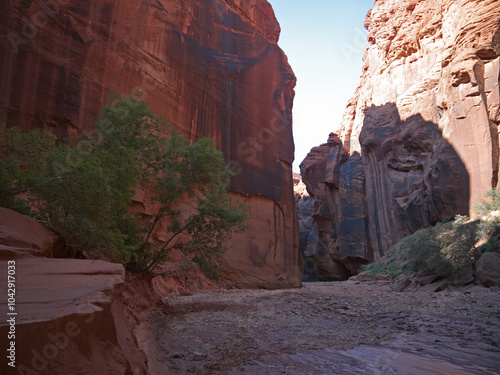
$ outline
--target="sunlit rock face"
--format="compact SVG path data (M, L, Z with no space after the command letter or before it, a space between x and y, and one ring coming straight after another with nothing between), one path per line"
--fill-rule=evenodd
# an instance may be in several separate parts
M291 112L294 94L295 77L284 54L277 45L280 28L269 3L264 0L173 1L169 0L120 1L116 0L97 1L57 0L36 2L30 1L6 0L0 6L0 121L26 128L45 128L63 138L71 133L89 130L101 107L101 100L113 93L128 95L135 93L147 100L154 111L168 119L173 127L192 140L202 136L212 137L224 153L236 175L231 178L231 191L249 203L252 221L251 230L233 240L226 259L226 282L238 286L282 287L299 285L301 276L298 245L298 234L291 169L294 149L291 128Z
M347 107L337 136L330 135L337 140L312 151L302 164L301 171L309 191L315 200L315 217L319 230L316 249L328 247L327 263L332 259L341 261L352 273L356 273L361 264L381 257L394 243L418 229L432 224L450 215L471 213L474 204L489 190L497 185L499 157L498 140L498 125L500 121L499 79L500 63L500 6L497 0L474 1L458 0L378 0L366 17L365 26L368 30L368 41L360 83Z

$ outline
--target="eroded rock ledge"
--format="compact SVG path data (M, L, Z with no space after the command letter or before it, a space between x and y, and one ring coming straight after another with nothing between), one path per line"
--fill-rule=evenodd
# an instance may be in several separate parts
M6 365L5 358L2 359L2 373L11 374L101 374L105 373L126 374L146 374L147 363L145 355L139 347L132 331L121 300L125 272L122 266L101 261L34 258L16 260L16 328L15 333L16 371ZM3 319L0 325L0 334L2 338L2 352L7 353L5 346L8 331L11 327ZM3 317L7 316L7 306L3 298L0 311ZM3 296L8 292L3 279L0 288ZM7 270L7 262L1 261L0 267Z
M0 314L3 318L0 322L0 346L3 356L0 367L2 374L42 375L73 374L99 375L105 373L138 375L146 373L147 359L138 344L135 335L133 315L134 309L130 309L123 296L125 285L125 270L121 264L90 260L43 258L34 255L53 256L58 237L34 220L9 210L0 208L0 267L2 274L0 281ZM15 351L14 368L7 364L13 360L5 360L12 340ZM11 275L10 282L14 287L8 285L8 269ZM153 298L148 306L155 304ZM9 304L9 293L13 303Z

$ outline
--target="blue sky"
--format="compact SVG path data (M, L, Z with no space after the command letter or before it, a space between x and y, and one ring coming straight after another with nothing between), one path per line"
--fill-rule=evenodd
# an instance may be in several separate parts
M286 54L297 78L296 94L293 111L294 119L295 158L294 166L296 169L312 147L325 143L330 132L335 130L339 127L346 104L353 95L361 73L362 58L366 42L367 33L363 25L366 14L372 7L374 0L352 0L348 1L330 0L268 0L272 5L282 30L279 44Z

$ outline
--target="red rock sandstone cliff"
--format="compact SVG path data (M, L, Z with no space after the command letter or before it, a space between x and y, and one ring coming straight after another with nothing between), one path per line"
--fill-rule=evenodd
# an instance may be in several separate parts
M192 139L201 136L211 136L219 144L236 174L231 181L231 190L243 197L250 206L252 229L235 239L227 256L226 278L229 283L242 286L300 286L300 271L298 256L298 237L291 171L294 150L291 129L291 116L295 79L286 57L277 45L280 29L270 5L264 0L224 0L204 1L190 0L98 1L60 0L34 1L4 0L0 7L0 121L26 128L45 128L63 137L70 132L82 131L90 127L90 122L99 112L101 100L113 92L128 95L135 92L147 99L155 112L168 118L174 127Z
M332 134L328 144L315 148L303 162L301 169L304 181L315 200L313 215L319 235L311 255L320 264L333 262L355 273L360 264L380 257L393 244L408 234L442 219L448 215L467 214L486 191L497 185L499 160L498 127L500 120L499 72L500 68L500 2L496 0L377 0L364 25L369 32L360 84L347 107L338 137ZM328 249L325 255L319 254L322 248Z

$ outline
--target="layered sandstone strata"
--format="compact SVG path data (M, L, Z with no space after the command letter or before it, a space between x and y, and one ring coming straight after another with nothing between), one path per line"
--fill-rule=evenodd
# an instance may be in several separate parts
M497 0L472 1L468 0L378 0L367 16L365 26L368 30L368 43L365 53L361 81L347 108L339 132L334 141L313 150L302 164L302 175L315 202L314 216L319 230L318 242L311 244L314 249L328 248L327 263L333 259L341 262L354 274L361 264L379 258L397 241L420 228L430 225L450 215L471 213L473 206L486 192L497 185L499 160L498 127L500 120L500 99L499 82L500 60L500 7Z
M295 77L284 54L277 45L280 29L270 4L263 0L245 0L185 1L163 0L126 1L112 0L101 1L53 0L31 1L5 0L0 6L0 121L26 128L42 128L52 131L64 139L70 133L91 130L91 122L98 114L102 100L112 93L127 95L134 93L148 100L152 109L169 120L173 127L192 140L202 136L212 137L224 153L236 175L231 180L231 190L250 205L251 230L233 240L226 258L226 282L236 286L286 287L300 285L300 272L297 229L291 167L294 151L291 128L291 112L294 93ZM150 209L139 198L135 207L146 214Z

